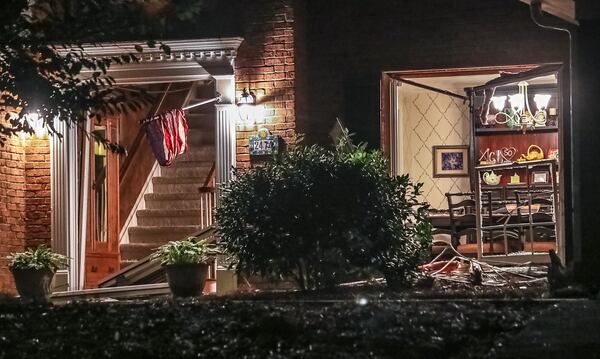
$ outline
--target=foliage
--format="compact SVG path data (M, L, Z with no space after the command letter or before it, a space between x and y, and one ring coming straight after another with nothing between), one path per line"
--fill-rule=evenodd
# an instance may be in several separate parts
M199 240L195 237L189 237L185 240L177 241L171 241L159 247L151 256L152 260L160 261L162 265L192 264L205 263L212 257L219 253L219 252L214 244L210 243L205 239Z
M0 146L9 137L22 131L32 133L33 129L25 120L27 115L35 113L41 118L51 133L56 133L56 121L65 121L69 126L78 125L90 116L98 119L107 114L139 109L150 100L150 96L138 89L125 91L114 86L116 81L107 74L111 65L138 62L137 53L144 50L140 44L124 49L122 56L104 57L93 57L86 54L84 46L96 46L101 41L113 41L121 38L129 40L142 38L153 39L160 35L167 19L176 19L175 13L185 18L198 12L203 1L177 0L81 0L77 1L57 0L4 0L0 7ZM150 48L159 48L167 54L170 50L167 45L149 39L145 44ZM97 137L110 150L123 152L124 148Z
M232 300L212 298L173 301L168 299L111 301L76 301L62 305L45 306L34 304L21 304L13 300L0 306L0 322L1 334L0 357L14 359L175 358L181 359L238 358L256 359L269 358L326 358L331 359L384 358L481 358L510 357L508 353L497 353L503 349L526 348L530 353L550 351L547 347L533 346L524 336L523 329L534 319L552 323L551 338L565 338L561 318L576 313L572 320L582 328L591 328L598 320L593 302L562 305L536 300L457 301L453 300L427 301L377 300L377 295L365 305L358 305L351 299L335 300L325 305L314 300L289 300L287 294L275 300ZM556 352L564 351L566 347L597 347L598 333L585 339L553 346ZM534 338L547 338L544 332Z
M9 267L11 270L34 269L47 269L54 272L58 269L67 267L68 263L68 258L62 255L53 252L43 244L34 249L32 248L27 249L25 252L13 253L7 257L9 260Z
M236 269L240 272L271 277L292 277L302 289L329 287L351 275L374 271L385 274L394 285L404 285L411 276L430 237L430 225L425 220L426 205L418 202L422 184L413 184L408 175L389 177L387 161L380 152L366 150L364 145L349 147L347 143L332 150L317 146L299 146L276 157L266 165L239 174L224 191L220 207L217 211L217 221L223 248L237 260ZM346 132L342 137L348 140Z

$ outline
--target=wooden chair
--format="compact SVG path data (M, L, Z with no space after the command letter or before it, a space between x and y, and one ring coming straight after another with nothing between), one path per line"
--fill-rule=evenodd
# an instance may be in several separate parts
M463 254L473 254L473 248L475 248L475 254L477 253L476 240L476 216L475 212L476 204L473 193L446 193L445 195L447 199L450 222L450 227L451 243L453 247L460 251L459 248L468 245L468 247L464 247L465 253ZM460 240L462 236L466 236L466 240L464 245L461 245Z
M448 204L451 228L451 243L460 253L471 256L476 256L478 251L476 237L477 232L475 211L476 207L476 203L473 193L446 193ZM506 253L505 236L510 250L521 249L518 232L514 230L488 230L482 232L482 240L484 243L482 250L485 255L502 254ZM495 224L493 215L496 208L501 206L503 202L493 196L493 192L484 192L482 195L482 206L486 209L482 215L482 225L491 225ZM465 243L460 243L460 238L464 236L467 237Z
M519 230L514 229L487 229L482 231L483 251L487 255L502 254L506 254L523 249L520 240ZM482 224L484 227L502 224L508 217L497 217L498 212L506 211L506 207L507 203L512 202L493 195L495 193L491 191L483 191L481 195L481 203L484 210L482 214Z
M517 220L521 223L527 223L531 222L533 225L531 229L527 228L522 229L521 234L524 240L524 250L534 252L547 252L551 249L556 249L556 226L546 224L554 221L554 206L552 198L553 194L552 190L534 190L530 191L515 191L515 195L517 203ZM539 207L539 210L529 215L529 205Z

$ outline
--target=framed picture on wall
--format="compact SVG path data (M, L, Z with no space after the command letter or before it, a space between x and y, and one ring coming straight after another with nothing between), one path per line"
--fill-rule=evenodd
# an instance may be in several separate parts
M433 156L433 178L444 177L464 177L468 176L469 158L469 146L465 145L442 145L438 146L433 146L432 150Z

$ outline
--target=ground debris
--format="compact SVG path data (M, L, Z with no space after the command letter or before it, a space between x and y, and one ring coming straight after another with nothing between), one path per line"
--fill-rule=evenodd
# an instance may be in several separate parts
M431 261L418 267L425 277L434 278L433 283L440 282L444 284L437 284L437 289L445 290L449 288L456 288L459 283L466 291L467 287L472 290L480 286L495 287L506 287L509 291L513 289L524 290L530 287L547 287L547 267L530 263L520 264L503 263L503 266L495 265L464 256L450 247L446 247L440 254Z

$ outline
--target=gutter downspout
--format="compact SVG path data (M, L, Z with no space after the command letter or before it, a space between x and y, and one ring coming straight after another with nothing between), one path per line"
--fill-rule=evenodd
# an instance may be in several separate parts
M577 187L574 183L575 175L574 164L575 160L574 151L575 146L573 126L573 37L571 32L568 28L546 25L541 23L542 7L542 0L532 0L530 4L530 16L533 22L539 27L543 29L564 32L568 34L569 40L569 62L568 66L569 76L569 116L570 120L569 125L570 139L569 137L570 153L569 161L571 161L570 172L571 197L570 199L571 209L570 218L571 216L572 246L572 259L574 263L581 259L581 249L577 242L576 238L580 238L579 228L575 224L576 213L580 213L576 208L576 203L575 199L579 191Z

